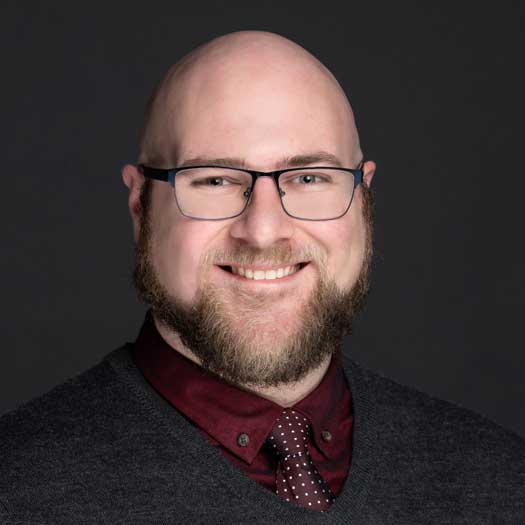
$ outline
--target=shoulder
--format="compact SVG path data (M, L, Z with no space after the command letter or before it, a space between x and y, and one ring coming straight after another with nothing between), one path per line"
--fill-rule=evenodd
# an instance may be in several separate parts
M382 412L386 422L410 423L421 430L427 426L434 431L441 431L448 435L450 433L460 437L466 432L483 433L477 437L490 436L498 437L520 446L525 445L525 439L495 423L485 416L447 400L437 398L410 386L402 384L375 371L370 370L346 358L345 363L345 370L349 376L352 393L364 400L374 405L374 409Z
M0 419L0 457L4 458L18 446L25 446L30 441L52 435L56 437L68 428L78 427L75 423L81 424L85 421L98 416L109 400L108 392L115 389L115 374L106 360L78 375L69 379L46 393L27 402L16 409L3 415Z
M111 508L111 491L116 479L123 480L129 462L133 463L133 450L141 450L139 445L151 439L158 430L153 423L144 423L149 417L148 409L141 401L115 363L124 363L120 368L131 365L128 349L126 345L107 355L100 363L57 386L43 395L0 417L0 523L3 514L22 520L46 515L46 522L61 522L54 513L72 513L70 522L76 522L75 508L97 508L96 501L100 507Z
M88 442L90 448L96 447L98 442L104 441L104 434L116 434L115 426L121 418L116 416L126 410L125 403L126 397L115 372L108 360L104 359L97 365L57 386L48 392L3 415L0 419L0 502L6 494L13 494L14 489L24 487L30 491L31 484L45 484L59 480L63 472L73 465L78 465L81 460L79 455L86 451Z
M435 484L443 491L448 485L458 498L462 492L469 490L474 494L511 499L516 502L525 501L525 440L515 433L500 426L482 415L453 403L436 398L367 369L355 363L346 361L345 365L354 401L356 429L360 423L365 429L363 440L375 440L382 445L376 450L391 469L400 473L400 483L409 475L421 481Z

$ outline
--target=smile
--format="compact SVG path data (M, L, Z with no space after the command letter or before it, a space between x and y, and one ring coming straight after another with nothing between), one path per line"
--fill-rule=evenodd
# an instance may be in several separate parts
M249 280L278 280L295 274L308 264L307 262L294 265L271 268L272 269L256 269L230 265L226 266L221 265L220 267L224 270L230 273Z

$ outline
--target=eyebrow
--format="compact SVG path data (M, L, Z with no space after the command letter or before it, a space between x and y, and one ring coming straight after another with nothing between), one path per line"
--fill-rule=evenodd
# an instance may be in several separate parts
M311 165L316 164L328 165L342 168L342 164L338 157L328 152L322 151L308 153L285 157L277 162L277 170ZM248 169L246 159L235 157L229 157L211 158L202 156L198 156L185 160L179 167L183 167L213 165L228 167L244 168Z

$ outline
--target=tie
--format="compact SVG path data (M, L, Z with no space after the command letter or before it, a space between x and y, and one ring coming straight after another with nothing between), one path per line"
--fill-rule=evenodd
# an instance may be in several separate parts
M284 409L282 413L277 419L267 441L278 456L279 463L276 476L276 494L288 501L292 501L305 507L321 511L325 510L334 502L335 498L328 485L321 476L316 468L308 451L308 441L311 428L308 419L291 409Z

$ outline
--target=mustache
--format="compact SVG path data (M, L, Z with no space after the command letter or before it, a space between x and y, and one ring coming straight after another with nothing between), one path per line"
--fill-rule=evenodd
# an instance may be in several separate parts
M241 246L226 250L213 250L206 253L202 260L202 264L206 266L210 265L233 264L240 266L263 265L281 265L286 266L296 264L300 262L316 262L321 266L326 265L326 255L319 248L310 246L300 249L295 248L289 245L275 245L267 249L262 249L251 246Z

